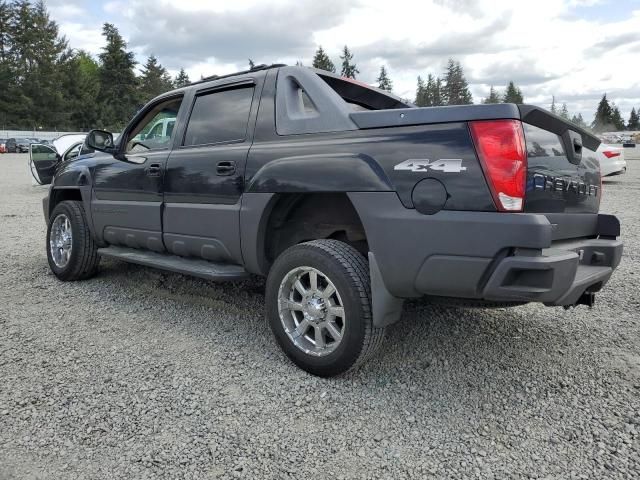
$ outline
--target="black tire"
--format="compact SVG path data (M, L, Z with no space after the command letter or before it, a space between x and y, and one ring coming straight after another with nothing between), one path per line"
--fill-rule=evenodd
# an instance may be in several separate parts
M354 248L347 244L336 240L315 240L290 247L276 259L269 273L266 286L266 308L267 320L280 346L288 357L302 369L314 375L325 377L338 375L358 366L371 357L381 344L384 337L384 328L373 327L371 304L370 280L368 264L364 257ZM342 340L335 350L325 356L314 356L306 353L295 345L287 334L280 318L278 303L278 296L281 283L290 270L300 266L311 267L320 271L332 281L341 297L346 319Z
M46 245L47 257L50 268L57 278L64 281L74 281L87 279L95 275L98 269L100 258L97 252L97 246L91 235L82 203L78 201L63 201L56 205L49 219L49 224L47 230ZM57 266L53 260L50 245L51 228L56 218L63 213L70 221L72 234L71 251L68 263L63 267Z

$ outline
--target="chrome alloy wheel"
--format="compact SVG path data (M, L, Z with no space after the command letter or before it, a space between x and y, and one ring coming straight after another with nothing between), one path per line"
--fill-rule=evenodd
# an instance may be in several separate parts
M72 250L72 228L69 218L63 214L59 214L54 220L50 230L50 237L49 242L51 257L58 268L65 268L69 262Z
M313 267L300 266L295 268L286 274L280 285L278 295L278 306L279 316L286 333L296 347L310 355L317 356L324 356L333 352L341 342L345 332L346 321L343 303L335 286L327 276Z

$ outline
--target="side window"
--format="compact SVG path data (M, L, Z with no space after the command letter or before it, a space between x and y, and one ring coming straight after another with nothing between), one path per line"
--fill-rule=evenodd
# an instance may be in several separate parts
M254 87L245 87L202 94L197 96L187 127L183 144L185 146L201 145L245 140Z
M153 107L134 127L129 133L126 148L126 153L139 153L151 150L164 149L169 148L171 141L174 127L168 128L169 123L175 124L182 100L182 98L175 98L160 103Z

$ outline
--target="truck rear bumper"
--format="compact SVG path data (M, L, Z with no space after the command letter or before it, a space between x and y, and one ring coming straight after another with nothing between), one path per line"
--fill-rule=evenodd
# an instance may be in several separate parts
M553 242L552 248L525 252L518 252L499 261L493 270L482 290L482 299L502 301L506 300L542 302L550 306L566 306L576 304L584 293L596 293L607 282L620 261L623 248L622 242L618 240L597 238L566 242Z
M371 252L384 285L390 297L403 298L419 297L424 295L507 302L540 302L550 305L573 305L587 292L597 291L605 284L621 260L623 243L615 238L619 236L619 222L614 216L593 214L547 214L441 211L433 215L424 215L401 204L394 192L362 192L348 194L363 222Z

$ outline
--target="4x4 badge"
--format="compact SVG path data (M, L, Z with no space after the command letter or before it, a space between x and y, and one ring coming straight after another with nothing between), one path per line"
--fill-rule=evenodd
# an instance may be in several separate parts
M428 159L409 159L394 166L394 170L405 170L415 172L422 172L430 170L439 171L450 173L459 173L466 170L467 168L462 166L462 159L442 159L431 161Z

